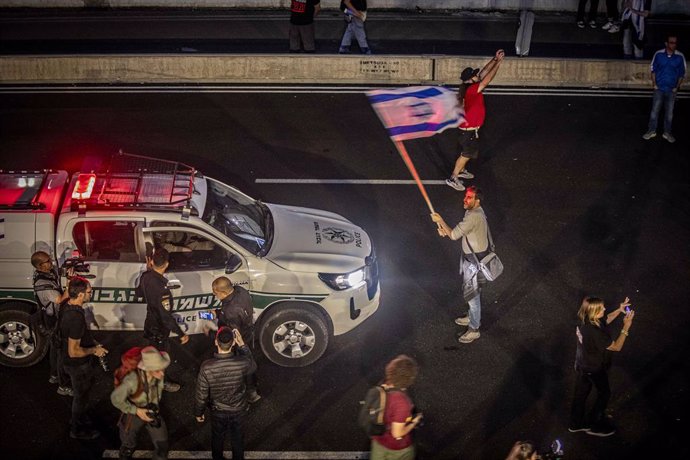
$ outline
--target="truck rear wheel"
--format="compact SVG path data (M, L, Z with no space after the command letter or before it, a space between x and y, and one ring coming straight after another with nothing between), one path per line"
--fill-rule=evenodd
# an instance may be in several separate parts
M0 364L10 367L29 367L39 362L45 355L48 349L48 337L45 336L30 328L30 313L21 309L5 309L0 312Z
M285 367L303 367L311 364L319 359L323 354L328 346L329 334L325 320L319 313L308 307L291 306L282 308L270 314L270 317L262 321L259 333L261 347L267 358L276 364Z

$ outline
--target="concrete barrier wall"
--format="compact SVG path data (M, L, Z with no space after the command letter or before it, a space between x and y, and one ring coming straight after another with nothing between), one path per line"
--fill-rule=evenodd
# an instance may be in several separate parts
M291 0L0 0L0 7L37 7L41 8L56 7L145 7L202 8L288 8ZM484 10L507 10L530 9L537 11L576 11L578 0L369 0L370 7L378 10L385 9L407 9L412 10L417 6L427 10L442 10L446 9L455 10L463 9ZM690 1L684 0L653 0L652 5L652 14L690 14ZM337 8L341 0L321 0L322 8ZM598 7L601 12L605 12L605 1L601 0Z
M371 85L398 84L457 84L460 71L463 67L484 65L477 57L420 56L318 56L264 55L161 55L119 55L97 56L0 56L0 84L78 84L93 83L110 84L133 83L212 83L361 84ZM642 61L551 59L538 58L506 58L496 78L495 84L515 86L631 88L649 88L649 63Z

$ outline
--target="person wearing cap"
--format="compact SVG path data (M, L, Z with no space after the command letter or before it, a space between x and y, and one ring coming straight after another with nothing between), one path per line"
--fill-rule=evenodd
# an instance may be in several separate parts
M212 459L217 460L223 459L223 447L226 435L229 431L231 442L232 458L236 460L244 459L244 452L242 426L249 404L247 393L246 379L257 370L251 351L244 341L238 330L223 326L219 328L214 342L217 350L214 357L202 363L198 374L194 410L196 420L200 423L205 421L205 410L208 406L211 411L212 433Z
M141 359L134 369L126 369L119 383L111 394L111 403L122 412L118 424L121 443L119 459L131 459L135 451L137 434L145 425L154 446L152 459L167 459L169 446L167 427L163 418L155 408L159 407L163 391L165 369L170 365L170 357L167 352L161 351L152 346L148 346L140 350L136 348L132 349L123 355L123 368L128 364L132 365L136 360L135 356L140 352Z
M460 178L471 179L475 176L465 168L470 159L477 159L479 152L479 130L484 123L485 115L485 109L483 91L491 82L495 76L505 55L503 50L499 49L491 60L481 69L468 67L463 70L460 77L461 81L458 93L458 106L465 111L465 118L459 127L459 139L458 144L460 152L453 169L450 178L446 180L446 184L458 191L466 190Z
M138 297L142 297L147 305L147 312L144 324L144 338L148 340L150 345L155 346L158 350L169 352L170 344L170 332L174 333L180 337L180 343L184 345L189 341L189 337L182 331L176 319L172 314L173 304L173 296L167 286L168 280L164 275L169 265L169 252L163 248L155 248L149 262L150 268L141 275L136 291ZM175 392L179 390L180 384L167 380L164 384L165 391Z

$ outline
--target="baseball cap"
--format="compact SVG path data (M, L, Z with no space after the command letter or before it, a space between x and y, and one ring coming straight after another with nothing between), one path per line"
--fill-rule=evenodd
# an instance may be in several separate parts
M477 69L470 68L472 67L466 67L461 73L460 78L462 82L466 82L479 73L480 69L476 68Z

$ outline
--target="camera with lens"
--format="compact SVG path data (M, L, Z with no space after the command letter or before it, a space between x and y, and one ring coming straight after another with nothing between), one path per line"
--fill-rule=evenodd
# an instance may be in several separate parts
M552 443L549 451L542 453L538 454L538 458L542 460L563 460L564 456L563 446L560 440L556 439Z
M60 272L61 276L67 277L70 269L75 273L89 273L90 265L81 257L75 256L65 260L60 268Z
M160 414L160 409L158 405L154 403L148 403L145 408L146 408L146 415L153 420L147 424L154 428L160 428L162 421Z
M100 366L104 372L109 372L110 370L107 360L105 356L98 356L97 358Z

